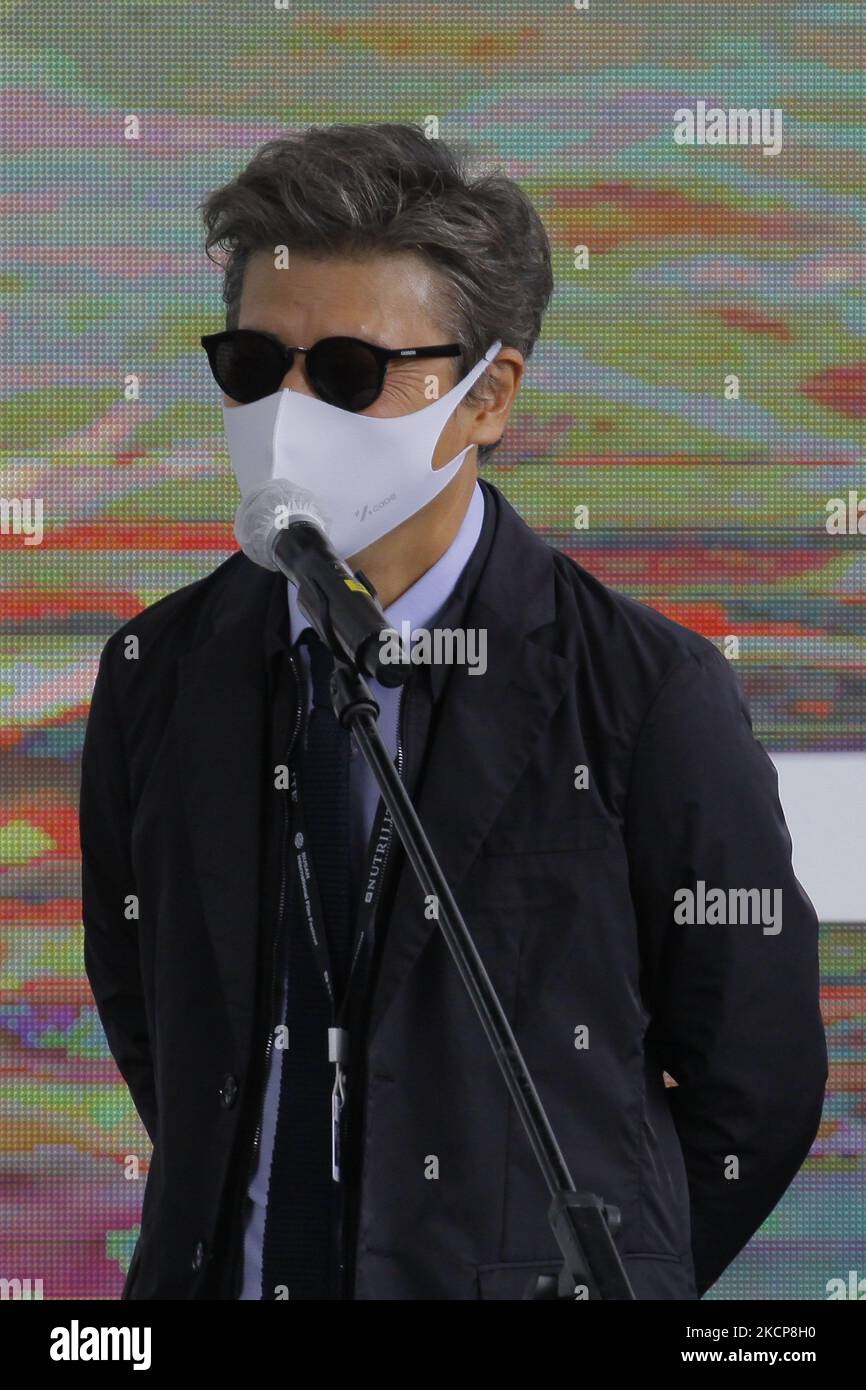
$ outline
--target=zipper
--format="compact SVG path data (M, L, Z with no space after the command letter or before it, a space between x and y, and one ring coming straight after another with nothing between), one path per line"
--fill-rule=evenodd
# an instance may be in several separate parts
M350 1226L355 1227L360 1204L361 1158L360 1152L357 1156L359 1162L353 1172L356 1182L356 1190L351 1212L352 1222L346 1219L348 1201L346 1191L342 1187L339 1211L338 1245L340 1256L340 1269L341 1291L343 1299L348 1299L349 1239ZM407 683L400 690L398 705L396 748L396 767L399 779L403 781L403 742L404 720L408 691ZM386 848L378 881L379 889L374 905L371 923L374 935L378 924L378 917L385 876L396 831L392 820L392 829ZM350 1062L350 1075L358 1076L363 1047L366 1043L367 1030L365 1026L363 1039L358 1039L354 1057ZM358 1101L357 1132L362 1135L365 1110L366 1066L364 1072L364 1087ZM347 1148L349 1139L348 1110L344 1110L346 1125L344 1141ZM354 1250L351 1266L353 1276L356 1262ZM372 1000L368 998L364 1001L368 1012ZM371 989L373 982L371 978L366 984ZM360 889L363 893L363 878Z
M274 1029L273 1020L277 1005L276 978L276 964L284 917L286 889L286 855L290 816L289 797L288 790L283 800L283 818L280 860L280 882L278 916L272 951L270 979L270 1021L264 1055L261 1092L259 1097L258 1116L247 1172L247 1187L251 1179L261 1140L264 1098L274 1040ZM301 686L293 652L288 657L294 679L297 699L295 721L286 752L286 767L290 768L291 756L300 728L302 713Z

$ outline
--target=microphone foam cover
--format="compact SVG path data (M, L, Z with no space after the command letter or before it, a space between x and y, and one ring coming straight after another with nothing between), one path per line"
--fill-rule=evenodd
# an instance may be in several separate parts
M269 480L245 496L238 507L234 523L234 534L243 551L255 563L274 572L279 568L273 557L273 548L279 534L293 519L304 519L316 525L326 534L328 522L312 493L287 479L277 478Z

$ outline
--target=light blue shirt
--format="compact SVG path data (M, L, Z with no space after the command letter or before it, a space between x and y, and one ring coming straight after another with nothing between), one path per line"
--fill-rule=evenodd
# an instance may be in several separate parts
M412 631L429 623L450 596L479 539L484 516L484 495L476 483L467 511L452 544L439 560L384 611L390 625L400 632L402 623L408 621ZM244 1230L243 1273L240 1300L262 1299L262 1256L267 1197L276 1128L283 1049L272 1048L265 1093L257 1165L248 1188ZM352 740L350 774L352 853L357 878L379 801L378 785ZM387 688L371 678L367 684L380 707L379 728L391 758L396 756L400 688ZM297 604L297 587L287 580L291 640L293 647L309 623ZM310 702L309 655L305 643L301 646L307 708Z

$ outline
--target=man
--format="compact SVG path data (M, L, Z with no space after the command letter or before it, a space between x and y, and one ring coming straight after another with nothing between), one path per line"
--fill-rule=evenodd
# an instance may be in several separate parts
M818 1001L816 913L796 879L773 766L757 741L733 671L710 642L606 587L534 534L476 468L501 439L552 288L547 236L526 197L502 174L471 181L447 148L407 125L315 128L264 147L244 172L205 202L208 246L225 250L226 332L204 340L222 395L231 460L244 497L269 477L286 477L320 500L336 548L374 587L393 627L471 635L485 662L418 665L400 697L373 682L384 732L518 1040L576 1185L621 1210L617 1246L638 1299L695 1299L709 1288L773 1209L805 1159L819 1122L828 1063ZM559 1270L545 1187L471 1003L364 768L327 705L328 653L316 640L291 584L236 552L210 575L149 607L110 638L102 654L83 755L81 813L86 968L110 1046L155 1147L125 1298L519 1299L535 1276Z

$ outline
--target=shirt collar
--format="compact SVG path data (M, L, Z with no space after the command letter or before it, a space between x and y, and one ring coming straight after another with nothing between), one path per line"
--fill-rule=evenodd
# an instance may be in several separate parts
M452 543L439 559L384 611L389 624L399 632L401 623L409 621L411 629L427 626L451 594L478 541L484 518L484 498L477 480L470 501L460 527ZM286 580L291 643L295 644L303 632L310 624L298 605L296 584Z
M399 630L399 623L407 618L414 627L429 626L434 618L439 626L454 627L459 625L468 596L484 567L496 527L495 510L490 497L477 481L467 511L452 544L439 560L385 611L390 624ZM276 664L282 660L308 624L297 605L297 587L277 572L271 591L264 631L265 652L270 690L275 688ZM433 698L438 699L448 674L448 668L432 665L428 672Z

